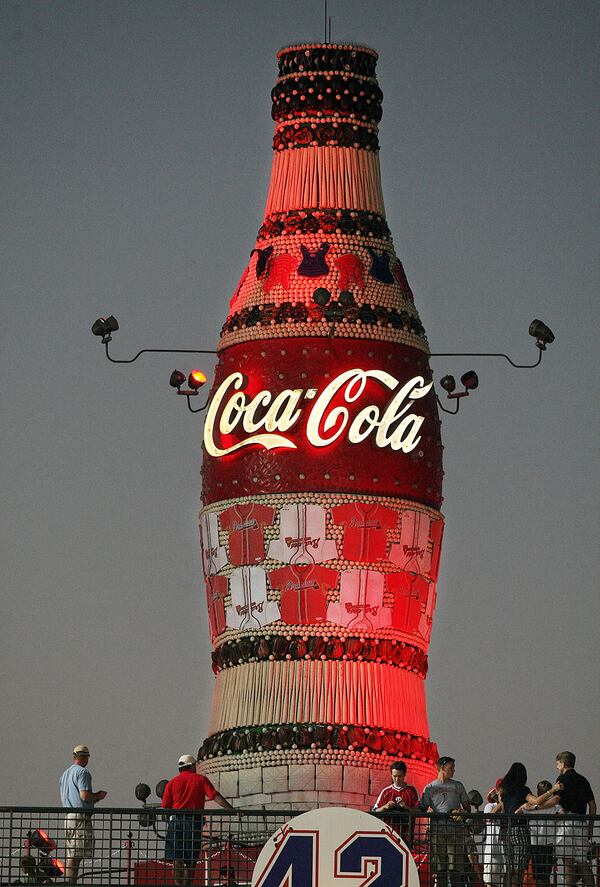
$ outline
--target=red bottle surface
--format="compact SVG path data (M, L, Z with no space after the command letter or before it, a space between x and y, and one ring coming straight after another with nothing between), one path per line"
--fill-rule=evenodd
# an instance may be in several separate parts
M386 223L380 179L378 133L382 96L375 77L376 53L363 47L327 44L288 47L279 53L279 77L272 93L275 128L273 168L264 220L231 304L219 344L219 358L204 430L203 497L200 526L216 681L209 735L199 751L204 771L236 805L342 803L368 807L388 779L390 762L400 757L407 761L409 780L420 787L433 776L437 750L429 738L424 687L443 527L440 511L442 471L440 427L425 334Z

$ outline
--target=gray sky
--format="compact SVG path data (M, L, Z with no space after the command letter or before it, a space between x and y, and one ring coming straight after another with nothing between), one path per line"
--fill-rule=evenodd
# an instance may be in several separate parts
M130 367L112 367L88 330L99 314L114 313L121 324L112 353L125 358L144 346L213 347L262 218L271 163L270 90L276 78L276 51L288 42L322 39L322 2L224 0L220 3L149 0L109 2L4 2L0 5L2 117L2 326L3 494L1 660L1 804L57 804L56 782L74 743L89 743L96 788L109 789L108 804L130 804L135 783L171 776L180 753L195 752L206 733L211 693L210 651L197 536L201 426L167 385L170 371L195 365L179 356L144 357ZM387 217L433 350L505 351L526 363L538 355L526 328L538 316L552 327L557 338L537 370L514 370L502 361L436 360L436 376L476 368L481 386L444 425L446 532L427 687L431 732L442 752L457 757L457 778L483 791L516 759L526 762L532 783L552 776L555 752L568 747L578 754L578 766L600 790L598 707L598 499L598 283L598 5L591 2L330 0L334 40L363 42L379 51L378 77L385 95L381 157Z

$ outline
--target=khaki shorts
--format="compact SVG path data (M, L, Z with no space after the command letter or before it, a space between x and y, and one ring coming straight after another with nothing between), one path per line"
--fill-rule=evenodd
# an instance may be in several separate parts
M68 813L65 819L67 858L89 859L94 857L94 838L90 814L83 812Z
M449 821L447 822L435 822L430 829L431 855L431 864L433 871L437 873L450 872L456 872L464 874L466 870L466 830L461 823Z

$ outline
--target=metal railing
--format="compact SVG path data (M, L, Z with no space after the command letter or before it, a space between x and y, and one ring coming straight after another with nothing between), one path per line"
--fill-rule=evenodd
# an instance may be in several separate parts
M85 885L164 885L191 883L205 887L246 887L250 885L255 862L267 839L299 811L248 810L230 811L166 811L150 808L104 808L91 812L67 811L62 808L0 807L0 884L60 884L73 874L73 857L82 860L77 865L78 883ZM600 845L594 843L594 826L598 837L600 817L576 817L551 813L509 817L476 813L458 818L431 814L387 813L377 815L400 835L412 850L422 887L573 887L578 880L586 887L600 887Z

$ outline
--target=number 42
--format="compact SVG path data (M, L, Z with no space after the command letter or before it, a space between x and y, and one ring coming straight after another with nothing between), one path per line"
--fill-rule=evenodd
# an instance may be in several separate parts
M333 881L362 878L357 887L404 887L407 868L406 859L408 851L388 833L358 832L354 833L333 852ZM254 882L255 887L319 887L319 831L295 831L291 829L282 836L281 841L262 872ZM329 887L324 883L320 887Z

